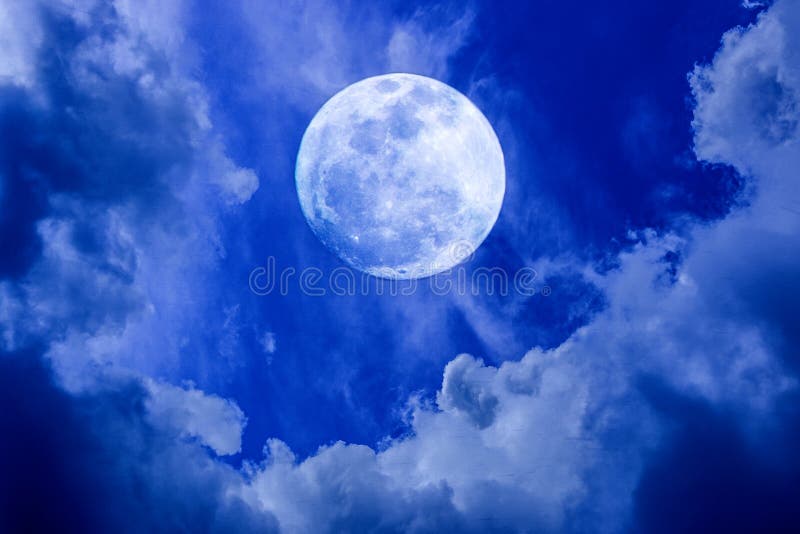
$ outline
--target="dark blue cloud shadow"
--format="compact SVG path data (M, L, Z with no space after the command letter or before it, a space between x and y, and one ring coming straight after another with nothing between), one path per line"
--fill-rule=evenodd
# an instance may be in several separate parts
M800 414L797 393L782 398L766 421L753 422L766 430L756 435L749 435L743 428L742 415L734 408L727 409L713 408L705 400L683 397L652 377L642 381L641 390L669 429L662 443L650 459L635 494L635 519L634 532L796 532L800 527L800 467L795 448L800 439Z
M182 442L176 435L153 427L147 420L144 402L146 395L141 386L133 382L110 383L105 391L76 397L63 392L55 383L37 348L13 353L0 353L0 435L0 532L267 532L275 529L275 522L268 516L261 516L239 500L225 495L227 471L218 465L197 445Z

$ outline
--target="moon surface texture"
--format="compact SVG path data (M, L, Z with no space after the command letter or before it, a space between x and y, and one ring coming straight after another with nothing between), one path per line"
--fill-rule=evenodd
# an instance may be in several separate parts
M470 256L486 237L497 220L505 191L505 170L502 150L496 135L486 118L466 97L446 84L423 76L396 73L369 78L350 85L327 101L310 123L303 137L297 160L296 185L301 206L308 223L320 240L350 266L379 277L403 279L424 278L451 268Z

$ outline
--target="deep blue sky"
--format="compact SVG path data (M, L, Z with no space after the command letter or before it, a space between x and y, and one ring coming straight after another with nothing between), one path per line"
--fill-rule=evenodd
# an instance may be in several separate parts
M0 429L0 531L339 531L516 531L633 532L789 531L798 525L798 438L798 204L796 182L800 137L800 9L796 0L746 7L739 0L586 2L360 3L225 1L112 2L104 0L0 1ZM353 296L253 293L247 281L271 257L278 267L336 269L342 262L319 242L303 218L294 188L294 162L304 129L320 106L337 91L362 78L398 70L437 77L469 96L493 124L505 152L507 193L497 225L467 267L536 268L541 293L441 297L422 284L410 297L374 294ZM758 22L746 32L721 40L726 31Z

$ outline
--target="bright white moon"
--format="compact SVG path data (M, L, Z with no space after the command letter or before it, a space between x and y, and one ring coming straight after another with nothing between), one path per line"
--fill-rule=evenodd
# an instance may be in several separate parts
M349 86L334 96L318 111L305 132L297 158L296 184L301 207L311 227L320 240L350 266L380 277L405 279L426 277L453 267L472 253L488 235L499 214L505 190L505 173L503 155L498 139L486 118L466 97L448 85L426 77L408 74L389 74L366 79Z

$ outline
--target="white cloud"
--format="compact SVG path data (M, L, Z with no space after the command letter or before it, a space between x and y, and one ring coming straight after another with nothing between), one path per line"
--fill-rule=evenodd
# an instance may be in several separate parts
M382 470L377 454L369 447L339 443L323 448L314 456L298 465L287 445L277 440L270 440L265 448L267 458L262 466L252 466L252 486L265 508L280 511L278 520L282 530L289 532L317 532L321 530L348 532L383 531L424 532L447 531L458 525L458 517L449 501L451 492L443 483L416 489L406 488L393 482L389 475Z
M446 79L448 72L448 59L457 51L465 45L472 30L474 14L469 8L458 14L448 13L440 8L418 9L411 18L398 24L394 27L386 49L388 60L387 71L392 72L408 72L427 75L439 79ZM446 23L438 22L436 31L425 28L427 19L444 16Z
M271 355L275 353L277 349L277 335L273 332L265 332L261 340L262 347L264 351L267 355Z
M230 206L246 202L258 188L258 178L252 170L239 167L225 155L225 148L209 118L207 97L204 89L190 74L195 65L195 50L182 31L186 7L183 2L153 2L153 9L142 9L140 4L120 0L107 9L95 0L60 1L53 7L57 15L71 18L81 29L76 47L60 54L60 64L72 91L83 96L78 109L57 109L48 102L48 80L36 79L32 91L42 97L33 111L44 115L65 112L69 121L79 114L87 132L96 132L98 139L89 139L87 148L74 139L76 158L84 158L81 181L88 191L52 193L49 199L51 213L38 224L45 252L23 282L23 291L14 296L23 310L6 328L7 340L51 331L56 341L66 342L71 337L122 337L109 354L128 347L139 351L141 321L152 326L170 319L176 327L186 312L182 303L199 300L193 281L226 253L219 240L216 216ZM21 20L36 19L41 7L34 3L10 3ZM75 245L75 233L91 233L101 249L86 251ZM116 355L117 364L143 370L146 363ZM71 352L63 357L79 368L86 357ZM102 143L111 158L101 158L92 142ZM142 170L125 168L125 160L133 156ZM29 40L30 58L37 57L36 40ZM136 174L118 186L121 173ZM77 301L66 294L72 290L82 297ZM199 257L208 259L201 264L186 259ZM38 61L25 60L35 70ZM149 187L145 201L139 195ZM175 351L158 351L164 356Z
M36 52L43 39L43 29L30 5L26 2L12 1L0 3L0 60L0 84L8 83L25 87L32 87L36 80L35 57Z
M249 200L258 188L259 184L258 178L251 169L233 168L223 175L223 180L220 182L224 191L229 195L233 202L241 204Z
M241 436L246 424L246 417L235 402L202 392L190 384L183 388L161 383L149 379L145 381L149 394L146 402L149 415L157 424L167 426L176 430L184 437L196 438L220 455L230 455L238 453L241 449Z
M209 100L204 87L191 74L196 71L196 50L183 31L187 6L182 1L140 3L120 0L111 4L94 0L61 0L55 3L15 2L0 4L0 82L21 85L32 98L28 113L43 117L59 127L80 121L80 135L69 135L48 144L50 132L42 132L42 149L51 149L58 159L60 146L69 146L69 160L80 176L68 187L53 188L48 197L49 213L37 223L43 253L13 293L4 283L2 348L12 350L38 338L49 341L48 353L60 383L73 393L99 388L109 377L161 375L175 366L184 347L183 330L195 327L204 301L196 286L225 254L218 237L218 215L248 200L259 187L254 171L237 166L226 154L225 146L210 119ZM198 439L222 455L238 452L245 418L235 404L193 388L183 389L149 381L151 414L179 427L185 436ZM40 15L50 10L77 26L69 36L48 35L48 40L67 39L75 42L44 42ZM50 48L60 49L55 73L39 68L51 55Z

